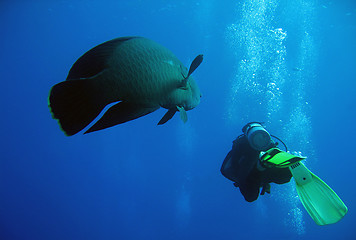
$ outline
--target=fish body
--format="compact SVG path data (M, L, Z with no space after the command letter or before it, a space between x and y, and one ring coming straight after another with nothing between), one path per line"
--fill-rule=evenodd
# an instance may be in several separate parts
M193 62L189 71L170 50L151 40L140 37L123 37L108 41L95 47L87 52L76 61L69 72L66 81L57 84L51 89L49 97L49 104L53 117L58 120L63 131L68 135L72 135L80 131L93 121L108 104L118 102L107 110L104 115L85 133L106 128L141 117L154 111L161 107L168 109L167 113L158 124L163 124L171 118L177 110L181 113L181 118L186 121L186 111L195 108L200 102L201 93L198 86L190 74L198 67L202 60L202 55L198 56Z

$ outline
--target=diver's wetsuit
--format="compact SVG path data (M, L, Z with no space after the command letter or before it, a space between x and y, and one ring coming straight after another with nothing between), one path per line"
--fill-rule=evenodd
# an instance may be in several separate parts
M233 145L232 149L225 158L220 171L227 178L234 182L235 186L239 187L241 193L244 197L246 201L251 202L257 199L260 191L260 187L266 187L270 182L281 184L289 182L292 176L288 168L266 168L265 170L261 171L257 169L257 163L259 160L259 152L251 147L245 135L242 135L233 141ZM271 141L271 147L275 147L274 143Z

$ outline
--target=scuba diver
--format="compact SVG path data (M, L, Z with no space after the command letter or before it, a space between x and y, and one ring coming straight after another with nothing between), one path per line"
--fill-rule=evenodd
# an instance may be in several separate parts
M269 149L273 156L279 153L283 153L277 149L278 142L273 141L270 134L266 130L260 122L250 122L243 127L242 130L243 134L237 137L233 142L232 150L226 156L220 170L225 177L234 182L234 186L239 188L246 201L251 202L257 200L259 194L264 195L266 192L270 194L270 183L284 184L290 181L292 175L288 167L281 168L281 164L284 165L302 160L301 158L293 155L289 155L289 158L283 159L283 162L274 162L278 159L271 159L265 160L272 157L268 153ZM286 147L284 143L279 138L272 136L282 143Z
M251 202L255 201L260 194L270 193L270 183L283 184L289 182L292 176L294 178L298 195L304 207L315 222L319 225L324 225L336 223L344 217L348 210L346 206L334 191L324 182L307 168L301 161L306 159L305 157L297 156L289 153L285 144L279 138L269 134L260 122L251 122L242 127L242 134L236 138L233 142L232 150L226 156L220 170L223 176L234 182L234 186L239 188L246 201ZM277 146L278 142L273 142L272 137L283 144L285 151L280 150Z

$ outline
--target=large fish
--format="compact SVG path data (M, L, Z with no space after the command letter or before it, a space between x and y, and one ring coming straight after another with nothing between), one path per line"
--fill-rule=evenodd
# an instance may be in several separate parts
M203 59L202 55L197 56L193 61L188 71L172 52L166 48L151 40L141 37L123 37L108 41L93 48L87 52L76 61L70 70L66 80L53 86L49 95L49 105L53 118L58 119L59 124L67 136L74 135L89 125L101 112L109 104L118 102L110 107L98 121L88 129L85 133L96 131L117 125L146 115L162 107L169 110L157 124L164 124L179 110L182 121L187 121L186 111L195 108L200 102L201 93L196 83L190 75L199 66Z

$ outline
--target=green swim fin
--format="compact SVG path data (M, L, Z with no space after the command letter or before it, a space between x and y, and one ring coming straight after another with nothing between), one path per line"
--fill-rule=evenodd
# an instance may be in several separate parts
M268 167L285 168L289 167L294 164L305 159L305 157L303 157L297 156L281 150L277 148L271 148L265 152L261 152L260 155L261 162L264 167Z
M298 162L290 167L289 168L295 180L296 186L297 191L300 199L303 205L316 224L320 225L324 225L336 223L344 217L348 210L346 206L334 191L324 182L318 177L306 168L302 163Z

